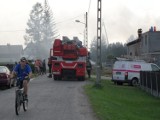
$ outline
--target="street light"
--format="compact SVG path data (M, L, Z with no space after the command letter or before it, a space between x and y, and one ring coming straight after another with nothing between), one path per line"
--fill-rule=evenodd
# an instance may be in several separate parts
M84 38L84 42L83 42L85 47L86 43L85 42L86 40L85 41L86 37L85 35L87 34L85 34L86 28L86 24L85 23L80 21L81 20L75 20L75 22L84 24L85 25Z
M75 22L81 23L85 25L86 27L86 24L85 23L80 21L81 20L75 20Z
M88 30L87 17L87 11L86 14L86 22L85 23L80 21L81 20L75 20L75 22L81 23L85 25L85 33L86 31L85 38L86 38L84 43L87 49L88 49Z

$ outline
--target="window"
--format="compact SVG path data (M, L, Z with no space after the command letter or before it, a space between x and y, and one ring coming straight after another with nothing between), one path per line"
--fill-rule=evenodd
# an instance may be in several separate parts
M152 64L151 67L153 72L154 71L160 71L160 70L157 66Z
M6 67L0 67L0 72L3 73L7 71L5 68Z

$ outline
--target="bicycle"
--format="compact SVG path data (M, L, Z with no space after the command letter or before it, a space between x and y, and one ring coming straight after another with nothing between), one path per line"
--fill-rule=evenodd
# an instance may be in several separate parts
M22 81L18 78L17 77L17 81L15 93L15 109L16 115L19 115L21 106L23 103L23 110L26 111L27 111L28 107L28 99L25 98L23 85L23 81Z

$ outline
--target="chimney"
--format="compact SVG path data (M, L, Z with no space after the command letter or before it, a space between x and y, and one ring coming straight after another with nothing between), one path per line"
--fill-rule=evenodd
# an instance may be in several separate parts
M137 33L138 31L138 38L141 38L142 34L142 29L140 29L142 28L138 29Z

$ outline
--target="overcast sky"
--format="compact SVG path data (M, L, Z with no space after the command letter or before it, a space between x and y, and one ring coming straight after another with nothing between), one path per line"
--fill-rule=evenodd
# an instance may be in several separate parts
M151 26L156 26L158 31L160 28L160 4L159 0L102 0L102 18L104 22L106 29L108 37L109 43L118 42L125 43L128 38L132 35L137 36L137 29L142 27L143 32L148 31ZM89 12L88 15L88 33L89 43L96 35L97 21L97 0L48 0L49 5L53 13L54 20L57 24L57 28L61 39L61 36L67 36L71 37L76 36L83 40L84 24L74 22L77 19L81 21L85 22L84 16L85 12ZM26 24L29 18L30 12L33 6L38 2L44 4L44 0L0 0L0 45L4 45L8 43L13 44L20 44L24 45L24 41L23 37L25 34L25 30L27 26ZM103 35L105 35L104 28L102 28Z

